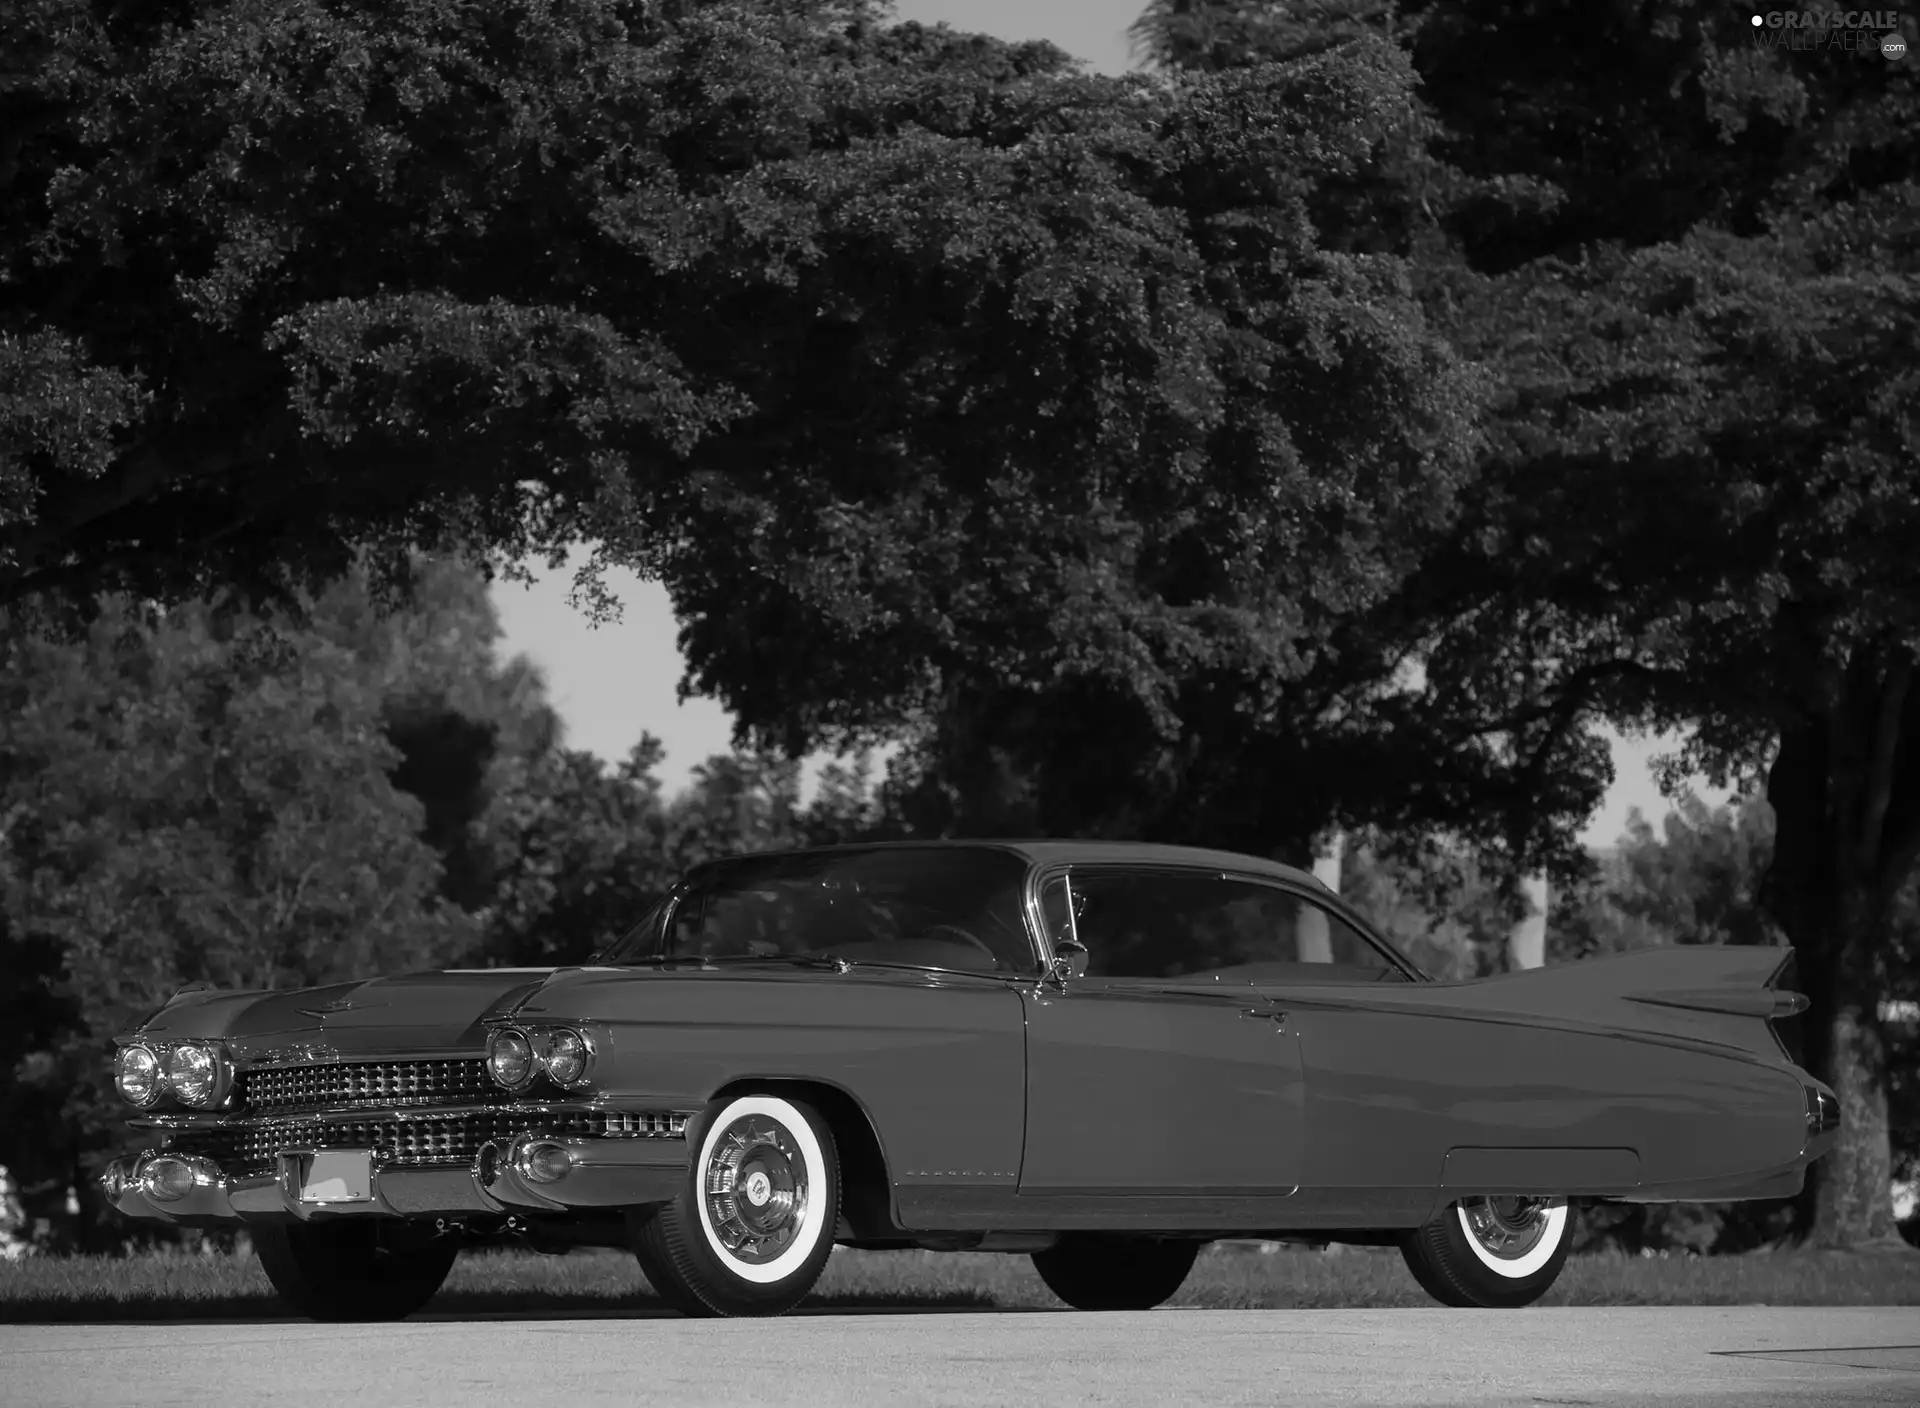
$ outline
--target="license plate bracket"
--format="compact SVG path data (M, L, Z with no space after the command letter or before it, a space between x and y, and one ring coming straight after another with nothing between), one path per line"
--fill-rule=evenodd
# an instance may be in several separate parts
M371 1155L369 1150L317 1150L299 1156L298 1201L308 1204L367 1203L373 1201Z

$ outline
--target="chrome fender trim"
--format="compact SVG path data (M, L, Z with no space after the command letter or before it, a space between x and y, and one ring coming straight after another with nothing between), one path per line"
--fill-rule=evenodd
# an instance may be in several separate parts
M687 1175L690 1154L684 1141L556 1138L533 1134L519 1136L498 1153L489 1171L484 1150L476 1174L492 1173L486 1189L504 1202L531 1209L617 1208L669 1202L680 1193ZM569 1151L572 1167L552 1182L533 1182L523 1171L523 1155L530 1146L551 1143Z

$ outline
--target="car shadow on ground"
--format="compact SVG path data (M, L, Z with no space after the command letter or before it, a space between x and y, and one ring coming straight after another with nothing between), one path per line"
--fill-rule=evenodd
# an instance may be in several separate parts
M75 1297L0 1304L0 1324L114 1324L137 1325L306 1323L276 1299L257 1295L222 1297ZM675 1320L686 1318L648 1294L620 1298L588 1294L458 1291L437 1296L425 1309L405 1322L423 1324L480 1320L553 1321L590 1319ZM893 1315L966 1312L1031 1313L1031 1307L1001 1308L985 1293L956 1291L918 1295L830 1295L807 1299L792 1315Z

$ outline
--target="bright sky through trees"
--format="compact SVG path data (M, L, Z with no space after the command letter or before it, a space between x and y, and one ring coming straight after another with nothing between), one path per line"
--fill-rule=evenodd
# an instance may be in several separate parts
M691 767L729 747L731 718L717 702L699 697L679 704L675 694L682 667L671 608L663 589L621 570L608 573L608 581L624 606L622 621L598 627L568 603L569 571L541 574L535 587L499 582L492 592L503 628L502 655L524 653L547 674L553 703L566 723L569 743L617 761L648 731L662 739L668 753L659 773L669 791L686 783ZM1603 848L1616 844L1634 807L1656 822L1669 810L1650 771L1650 758L1673 746L1668 742L1612 738L1616 783L1582 836L1588 847ZM1717 804L1725 795L1697 784L1702 796Z

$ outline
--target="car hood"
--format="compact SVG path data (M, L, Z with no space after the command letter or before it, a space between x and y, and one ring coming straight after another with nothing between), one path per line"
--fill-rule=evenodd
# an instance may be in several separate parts
M332 1060L381 1055L479 1054L486 1042L485 1017L510 1010L555 971L543 968L435 971L289 991L182 992L140 1027L136 1036L157 1041L196 1038L221 1038L238 1061Z

